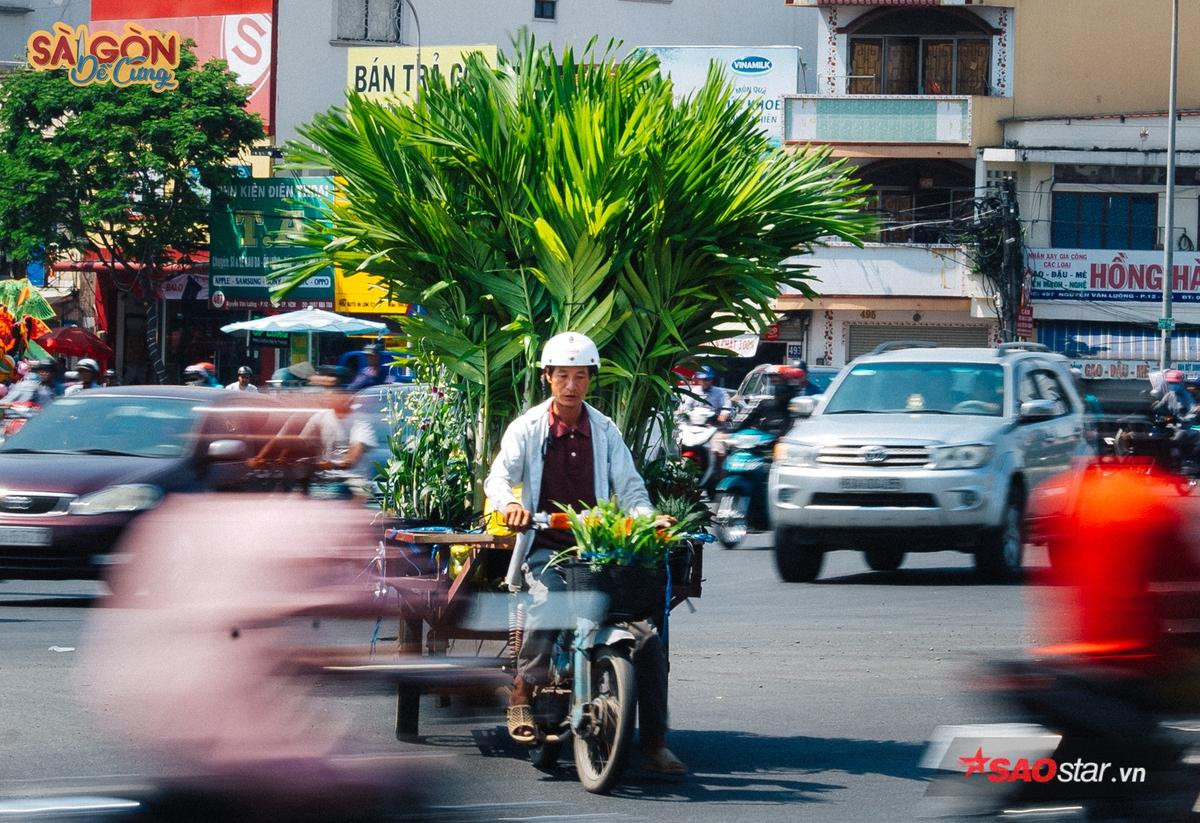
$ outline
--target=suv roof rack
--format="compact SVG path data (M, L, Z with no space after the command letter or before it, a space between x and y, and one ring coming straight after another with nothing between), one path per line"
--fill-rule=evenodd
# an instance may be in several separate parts
M1022 341L1000 343L997 347L997 355L1002 357L1012 352L1019 351L1042 352L1049 352L1050 348L1046 345L1032 342Z
M894 340L885 342L880 344L871 351L871 355L876 355L885 353L891 351L912 348L937 348L938 344L932 341L910 340Z

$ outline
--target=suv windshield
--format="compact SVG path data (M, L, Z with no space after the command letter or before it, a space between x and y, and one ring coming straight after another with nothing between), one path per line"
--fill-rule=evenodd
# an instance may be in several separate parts
M825 408L824 414L873 413L912 413L1002 416L1004 408L1004 369L998 364L927 362L876 362L854 366L845 377Z
M83 394L76 396L59 398L43 410L0 447L0 453L77 453L116 454L146 457L180 457L189 447L199 413L195 401L166 397L100 396Z

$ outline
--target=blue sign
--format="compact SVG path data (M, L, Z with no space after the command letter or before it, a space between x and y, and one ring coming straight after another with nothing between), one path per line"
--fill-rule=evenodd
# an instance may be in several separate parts
M753 75L768 72L772 69L773 65L772 61L766 57L749 55L744 57L738 58L731 61L730 65L733 71L740 74Z
M28 263L26 267L26 276L29 280L31 284L37 287L45 287L45 266L40 260L36 260Z

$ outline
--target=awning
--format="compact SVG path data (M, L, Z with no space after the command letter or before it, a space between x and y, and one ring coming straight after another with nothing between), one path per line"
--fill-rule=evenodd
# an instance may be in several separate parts
M1037 325L1038 342L1073 359L1090 360L1111 360L1157 362L1159 358L1161 334L1155 327L1121 323L1038 320ZM1179 328L1172 334L1172 356L1176 362L1200 362L1200 328Z

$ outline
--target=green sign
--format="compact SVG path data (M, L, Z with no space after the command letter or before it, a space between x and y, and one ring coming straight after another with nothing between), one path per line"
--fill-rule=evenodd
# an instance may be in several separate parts
M1176 320L1172 317L1162 317L1158 319L1157 326L1160 331L1174 331L1176 327Z
M271 303L267 275L272 263L309 253L307 249L290 243L283 235L301 230L306 221L319 218L322 206L333 199L333 180L327 177L307 178L262 178L245 180L219 188L220 206L214 209L210 227L210 258L209 303L215 309L259 309L272 308L293 309L308 306L332 310L334 303L333 274L331 267L313 276L290 293L287 299L276 304Z

